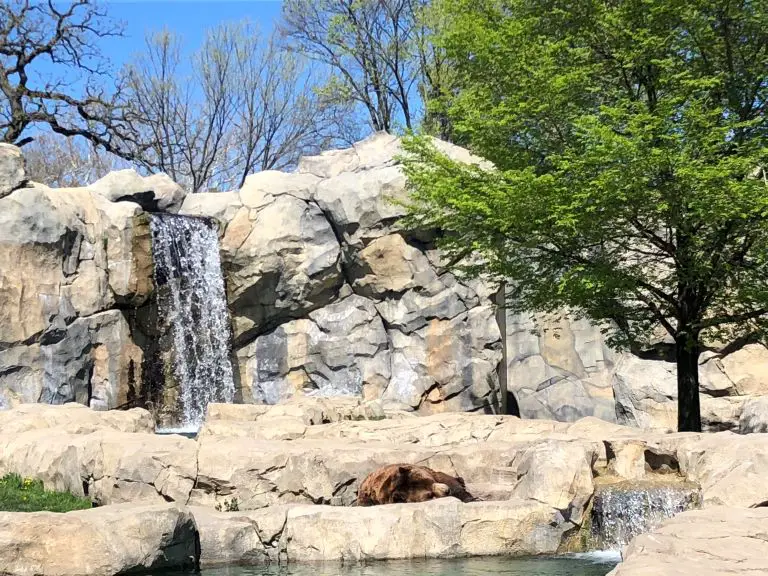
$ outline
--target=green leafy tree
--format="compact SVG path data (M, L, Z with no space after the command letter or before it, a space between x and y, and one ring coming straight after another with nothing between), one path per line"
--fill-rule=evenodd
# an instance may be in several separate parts
M455 261L473 252L482 256L482 266L467 270L511 282L509 305L517 309L553 313L565 309L598 322L611 321L610 344L643 347L660 325L674 338L678 379L678 429L699 431L698 357L706 342L727 341L764 331L768 309L768 163L766 112L768 89L768 6L764 1L732 0L438 0L435 6L446 23L436 41L456 67L455 90L447 110L456 139L495 164L492 170L458 164L441 155L425 138L410 138L405 163L412 185L411 223L444 230L443 247Z

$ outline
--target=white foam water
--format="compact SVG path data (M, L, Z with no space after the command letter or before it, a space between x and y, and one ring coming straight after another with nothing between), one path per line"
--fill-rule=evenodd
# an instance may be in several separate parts
M188 432L197 431L204 418L207 405L212 402L233 403L235 390L230 355L231 331L219 254L218 235L210 222L202 219L161 214L151 216L152 245L154 261L154 277L157 290L158 322L170 329L172 344L172 375L180 390L179 400L181 417L177 429Z

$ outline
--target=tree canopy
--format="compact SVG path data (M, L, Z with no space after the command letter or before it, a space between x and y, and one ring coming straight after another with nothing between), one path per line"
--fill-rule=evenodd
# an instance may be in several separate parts
M494 171L458 164L441 155L423 137L408 140L406 166L413 189L410 219L416 224L444 230L443 247L456 260L474 251L483 257L482 266L468 271L510 280L509 305L520 310L555 312L565 308L596 321L611 320L611 343L633 347L644 346L659 325L674 338L678 371L679 429L700 430L697 359L704 343L762 332L768 311L768 158L766 112L768 89L768 5L760 1L648 0L438 0L433 7L445 23L434 40L454 66L453 91L445 106L456 139L495 164Z

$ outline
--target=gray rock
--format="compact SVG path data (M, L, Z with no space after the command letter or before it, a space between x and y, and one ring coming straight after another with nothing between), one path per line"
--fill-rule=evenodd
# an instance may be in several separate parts
M271 333L259 337L249 346L239 352L244 397L256 402L274 404L296 394L378 396L390 379L390 357L386 332L371 300L355 295L310 313L309 318L285 323Z
M562 421L572 421L592 415L615 422L615 405L611 379L614 370L615 356L605 345L599 328L583 320L576 320L566 317L554 319L507 312L506 316L507 386L517 402L521 418L552 418Z
M370 241L391 232L396 221L407 213L405 208L393 202L393 200L407 200L406 179L400 168L396 166L373 167L362 172L343 172L333 177L323 180L318 184L315 196L318 205L327 216L337 232L347 244L356 248L362 248Z
M156 174L142 178L133 168L111 172L88 187L93 192L101 195L112 202L134 202L149 211L156 211L179 212L187 193L166 174Z
M501 357L498 329L495 319L495 313L491 306L479 306L450 320L433 319L424 327L409 334L396 330L388 330L392 348L392 378L382 396L383 400L404 403L426 414L447 410L459 411L483 409L489 411L497 410L499 389L497 367Z
M437 275L423 252L407 244L401 235L393 234L376 239L363 249L354 255L354 265L350 267L354 280L352 286L356 292L371 298L381 298L396 293L401 293L414 288L424 288L434 283L437 279Z
M0 143L0 198L9 194L14 190L22 186L26 179L25 172L25 163L21 151L18 147L4 143Z
M258 211L242 208L227 227L222 243L222 256L236 341L245 342L283 322L304 316L311 311L330 303L342 284L340 264L340 248L332 229L317 207L289 195L282 195Z
M739 418L739 425L738 430L741 434L758 433L764 433L768 432L768 397L748 398L743 405Z

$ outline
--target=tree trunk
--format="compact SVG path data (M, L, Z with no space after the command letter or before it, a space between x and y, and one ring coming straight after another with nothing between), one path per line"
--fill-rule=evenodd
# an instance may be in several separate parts
M698 360L700 352L697 338L691 338L688 334L682 333L676 340L677 383L678 387L678 431L701 432L701 421L699 391L699 372Z

